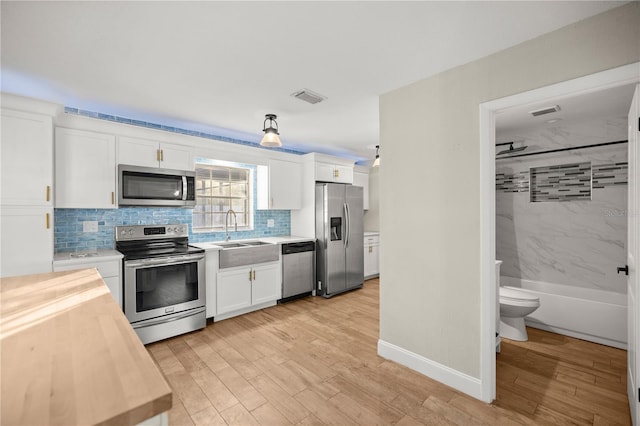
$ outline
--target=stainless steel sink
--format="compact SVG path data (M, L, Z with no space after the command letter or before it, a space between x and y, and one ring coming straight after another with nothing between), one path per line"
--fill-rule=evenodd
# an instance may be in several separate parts
M244 241L242 242L228 242L215 244L222 247L222 250L219 250L219 268L221 269L267 262L276 261L280 258L277 244L268 243L260 241Z

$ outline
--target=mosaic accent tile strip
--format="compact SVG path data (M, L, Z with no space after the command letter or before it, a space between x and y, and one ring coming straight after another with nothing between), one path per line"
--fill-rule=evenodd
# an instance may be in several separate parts
M522 171L522 172L506 174L502 173L497 173L495 178L496 182L496 190L501 192L508 193L525 192L529 192L529 171Z
M290 149L285 147L275 148L268 148L262 147L259 143L246 141L212 134L175 127L117 116L70 107L65 107L64 112L70 114L110 121L158 130L215 140L225 142L265 149L274 150L299 155L305 154L305 152Z
M628 181L628 162L621 162L619 163L615 163L595 165L592 168L592 189L602 189L611 186L627 185Z
M591 162L586 162L531 168L530 171L531 178L530 185L530 202L562 201L591 200Z
M114 226L124 225L184 223L189 224L189 242L221 241L225 238L225 232L192 233L192 209L176 208L154 208L122 207L118 209L54 209L54 230L55 252L71 252L88 250L111 249L115 248ZM254 229L250 231L238 231L231 234L232 239L258 238L269 236L290 235L290 210L255 210L254 215ZM98 233L83 233L82 221L98 221ZM274 219L275 227L267 227L268 219Z

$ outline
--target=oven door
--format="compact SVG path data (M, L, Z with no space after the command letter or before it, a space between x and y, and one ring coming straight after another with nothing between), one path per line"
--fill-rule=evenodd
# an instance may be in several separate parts
M205 279L204 254L194 254L168 257L133 260L124 261L124 312L130 323L134 323L145 320L174 314L191 309L205 306Z

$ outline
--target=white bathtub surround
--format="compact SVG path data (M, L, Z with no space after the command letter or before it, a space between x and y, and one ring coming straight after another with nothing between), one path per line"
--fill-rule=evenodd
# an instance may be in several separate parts
M627 292L625 276L617 274L616 267L625 264L627 186L623 184L592 189L592 200L553 202L531 202L529 192L496 192L496 257L503 259L502 275L528 280L561 284L571 286L623 293ZM589 161L593 165L626 161L626 144L607 147L567 152L558 154L524 157L519 161L515 159L497 161L497 172L517 172L544 165Z
M616 292L528 280L523 280L502 275L501 280L502 287L510 287L531 293L540 299L540 307L535 311L525 318L525 325L593 342L627 350L627 299L626 294Z

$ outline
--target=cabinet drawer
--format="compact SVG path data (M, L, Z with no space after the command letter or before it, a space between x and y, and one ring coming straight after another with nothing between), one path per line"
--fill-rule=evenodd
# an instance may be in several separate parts
M118 261L108 261L104 262L88 262L84 263L64 264L57 264L54 261L54 271L64 271L93 268L96 268L100 274L103 278L112 277L118 277L120 274L120 267L121 263Z
M95 268L96 267L103 278L110 277L119 276L120 272L120 262L101 262L93 264Z
M370 245L379 245L379 236L365 236L364 238L364 242L365 246Z

